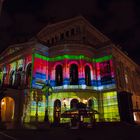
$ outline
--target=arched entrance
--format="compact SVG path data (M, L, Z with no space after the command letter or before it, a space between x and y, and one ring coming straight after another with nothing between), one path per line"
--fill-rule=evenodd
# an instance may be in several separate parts
M57 99L56 101L55 99L54 106L54 123L59 124L60 123L61 111L61 101Z
M76 99L72 99L70 104L70 108L77 108L77 105L79 101Z
M1 117L2 121L6 122L10 122L13 121L14 117L15 102L11 97L4 97L1 101Z

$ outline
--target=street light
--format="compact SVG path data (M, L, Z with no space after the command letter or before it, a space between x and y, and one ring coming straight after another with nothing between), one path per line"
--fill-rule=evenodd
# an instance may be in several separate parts
M34 100L36 103L36 115L35 113L36 124L38 121L38 112L39 102L42 101L42 97L39 95L37 91L33 91L33 96Z
M51 85L48 83L46 84L44 84L42 88L42 92L45 94L46 98L46 102L45 115L44 121L46 122L49 121L48 116L48 105L49 97L52 93L53 90Z

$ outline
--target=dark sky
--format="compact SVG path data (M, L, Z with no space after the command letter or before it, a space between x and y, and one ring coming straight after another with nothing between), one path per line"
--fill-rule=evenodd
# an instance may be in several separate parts
M56 21L78 15L82 15L88 19L91 23L103 33L109 37L116 44L122 46L122 50L127 51L129 56L138 63L140 64L140 47L139 49L140 43L140 4L139 0L5 0L3 5L2 14L0 18L0 52L9 45L19 42L23 42L29 39L34 36L49 22L56 22Z

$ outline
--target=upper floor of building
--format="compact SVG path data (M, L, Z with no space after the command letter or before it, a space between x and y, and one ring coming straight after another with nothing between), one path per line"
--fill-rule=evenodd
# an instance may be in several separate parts
M20 44L13 45L7 48L0 56L0 82L1 86L5 86L22 89L27 88L42 88L43 85L49 82L55 90L67 90L78 89L85 90L83 89L96 90L108 90L115 89L119 91L128 91L132 93L139 94L140 92L140 82L139 84L140 76L140 69L138 65L134 63L131 59L111 42L111 40L101 33L86 20L82 17L77 17L72 19L71 19L47 26L37 34L37 38L34 40Z

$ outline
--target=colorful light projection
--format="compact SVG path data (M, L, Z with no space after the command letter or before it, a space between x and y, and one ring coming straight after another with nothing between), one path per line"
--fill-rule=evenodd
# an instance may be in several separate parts
M87 57L83 55L65 55L59 56L52 58L51 58L47 56L43 56L39 54L36 54L35 52L34 56L38 58L41 58L42 60L51 61L55 61L53 62L62 60L66 59L71 60L85 60L89 62L97 62L95 63L106 61L111 59L112 57L112 55L106 56L99 58L95 58L97 59Z
M65 55L59 56L52 58L46 57L48 56L43 56L39 54L34 54L34 58L33 77L32 86L33 88L38 87L36 88L41 88L42 84L45 83L45 78L48 79L47 75L48 76L49 76L51 85L54 87L55 85L55 70L53 65L59 63L63 64L63 83L64 89L67 89L70 84L70 68L72 64L76 64L78 67L78 80L77 85L82 86L82 89L86 89L87 87L86 83L85 82L85 67L84 69L85 63L86 63L91 65L96 64L96 69L89 66L90 70L91 80L91 85L89 86L95 87L92 89L98 90L114 88L115 87L114 72L113 67L113 63L111 59L112 57L112 55L101 57L103 58L92 59L87 57L83 55L76 55L78 56L72 55ZM48 61L49 63L49 72L50 74L48 75L47 71L48 69ZM96 75L96 71L97 69L97 77Z
M25 63L25 67L26 65L25 70L27 68L28 64L32 63L32 55L28 55L29 56L26 56L24 61Z
M38 58L35 56L37 55L33 56L33 65L32 80L32 88L37 88L41 89L44 84L45 84L48 77L48 62L45 60L43 60L44 55L43 57L42 55L42 58Z
M13 62L9 64L9 73L8 71L9 79L8 77L9 81L9 85L12 86L17 85L19 82L19 78L20 80L20 84L24 84L25 80L24 82L24 76L22 72L25 70L26 64L26 60L30 58L31 60L31 55L28 56L23 59L20 59ZM28 62L29 64L29 61Z
M34 121L35 120L41 122L45 121L44 120L45 115L46 103L46 99L45 95L38 94L37 91L32 91L31 93L31 97L30 104L31 104L30 108L30 112L27 113L30 113L30 121Z
M114 75L113 62L112 60L106 60L108 61L98 62L96 63L97 73L97 85L99 90L103 90L102 89L115 87L115 80L114 76L115 77Z
M90 58L83 55L65 55L59 56L52 58L45 56L43 56L39 54L35 54L35 57L40 58L47 61L60 61L65 59L72 60L81 60L79 59L84 60L86 60L92 62L96 60Z
M20 72L21 75L21 72L25 70L26 63L27 65L30 61L31 64L31 60L32 58L30 54L29 56L28 56L23 59L19 59L15 61L13 61L13 62L2 67L1 68L0 80L3 84L7 85L11 85L13 86L15 82L16 78L17 71L18 73L19 71L17 70L23 70L21 71ZM24 77L22 77L23 82L22 80L23 83L24 81Z
M104 111L104 117L105 121L111 122L116 121L120 121L120 119L118 105L117 92L115 91L111 92L109 92L103 93L103 99L102 99Z
M19 64L15 61L16 62L12 62L10 65L10 71L9 76L10 74L9 79L9 84L10 86L14 86L16 77L16 71L18 66L16 65ZM20 64L21 68L23 64L21 63L20 63L21 65Z
M24 60L23 59L19 59L17 62L17 69L25 67L24 66Z
M51 94L49 97L49 109L48 107L49 111L48 109L49 118L50 122L53 122L54 120L54 103L56 100L60 100L61 104L61 114L65 111L70 109L72 99L76 99L80 102L86 103L84 102L85 100L87 104L88 102L88 101L92 99L93 101L92 109L99 111L98 110L98 101L95 93L95 95L94 95L88 92L85 95L85 92L60 92L56 94ZM61 119L61 123L63 123L70 122L70 118L61 118L60 121ZM95 117L98 122L99 119L99 115L96 115ZM84 121L86 122L90 122L88 121L90 120L85 118Z
M4 85L8 85L8 84L9 80L8 82L9 78L9 74L8 76L9 69L9 65L7 65L3 67L3 80L2 80Z

